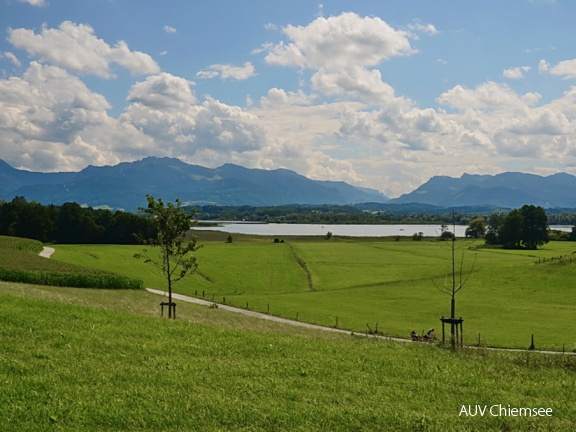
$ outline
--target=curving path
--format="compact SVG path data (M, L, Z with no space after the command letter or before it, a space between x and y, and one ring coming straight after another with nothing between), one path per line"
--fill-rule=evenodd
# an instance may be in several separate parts
M43 247L43 250L38 254L42 257L46 258L50 258L51 256L55 251L55 249L50 247Z
M217 303L218 308L232 312L270 321L311 329L353 335L371 337L397 342L412 343L413 341L409 339L389 337L356 332L306 323L248 310L234 307ZM515 352L533 352L545 354L576 355L574 352L566 352L535 350L531 350L507 348L499 348L483 347L483 349L496 351ZM176 300L207 306L211 306L216 303L180 294L173 293L172 298ZM168 295L166 291L148 288L145 288L148 292L159 295L166 296ZM479 349L475 346L466 346L466 348Z

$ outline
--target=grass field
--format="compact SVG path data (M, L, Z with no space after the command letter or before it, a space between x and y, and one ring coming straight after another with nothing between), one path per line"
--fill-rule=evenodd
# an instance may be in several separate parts
M69 263L41 258L38 254L42 249L42 245L39 241L5 236L0 236L0 280L59 286L69 286L90 288L97 287L115 289L142 289L142 282L137 278L129 278L120 274L114 274L106 269L98 269L91 267L84 267Z
M462 431L571 431L576 413L573 396L576 389L576 357L563 355L547 356L535 353L504 353L481 350L452 351L418 343L397 343L300 329L233 314L222 310L180 303L178 321L158 318L158 298L144 291L117 291L48 287L0 282L0 430L7 431L65 430L70 431L128 431L132 430L177 431ZM551 417L460 416L463 405L551 408Z
M200 271L175 285L175 291L233 305L272 314L328 326L338 325L343 328L362 332L378 325L378 330L388 335L406 337L412 329L420 332L431 327L440 328L439 318L450 314L450 297L435 289L435 284L443 286L450 271L450 252L448 243L433 241L416 242L409 240L332 238L329 242L319 238L284 238L285 243L273 243L271 238L238 236L229 245L216 235L203 233L202 247L197 253ZM576 262L569 263L576 246L573 242L552 242L537 251L507 251L499 249L475 248L481 244L471 244L459 239L457 254L458 267L464 253L464 269L470 269L473 263L476 270L457 297L457 315L464 318L465 343L477 345L479 333L481 345L527 348L534 333L536 348L573 351L576 347L576 291L572 286L576 278ZM166 282L151 267L132 257L142 249L137 246L59 245L53 259L111 271L144 279L145 286L163 288ZM565 257L562 263L540 261L561 256Z

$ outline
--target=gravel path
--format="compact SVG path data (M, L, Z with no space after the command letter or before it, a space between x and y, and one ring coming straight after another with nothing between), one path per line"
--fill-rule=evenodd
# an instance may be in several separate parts
M42 257L46 258L50 258L51 256L55 251L55 249L50 247L43 247L43 249L40 253L39 255Z
M364 335L364 333L357 333L335 328L311 324L294 320L287 319L271 315L225 305L217 303L218 308L232 312L270 321L296 326L310 329L333 332L347 334L351 334ZM173 293L172 296L173 300L177 300L207 306L211 306L216 303L200 299L179 294ZM167 296L167 292L155 289L147 288L147 291L158 295ZM385 338L405 342L408 340L398 338Z
M241 314L257 318L280 323L316 330L326 331L351 335L365 336L405 343L408 342L412 343L413 341L409 339L398 338L368 334L339 329L331 327L326 327L283 318L267 314L234 307L217 303L219 309ZM546 354L556 354L576 355L574 352L568 352L532 350L505 348L496 348L484 347L483 349L495 351L518 352L532 352ZM211 306L216 303L184 295L173 293L172 296L173 300L177 300L200 305ZM146 290L151 293L167 297L168 293L165 291L148 288ZM473 346L465 346L469 348L477 349L479 347Z

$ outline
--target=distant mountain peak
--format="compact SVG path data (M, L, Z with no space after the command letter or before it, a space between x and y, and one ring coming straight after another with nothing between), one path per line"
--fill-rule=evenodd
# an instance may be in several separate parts
M443 176L435 176L412 192L389 201L396 204L417 203L448 207L485 205L509 208L518 208L525 204L532 204L547 207L555 207L576 208L576 177L565 173L559 173L545 177L537 175L518 172L505 172L494 175L476 175L464 174L458 178Z
M149 194L169 200L179 198L184 202L230 205L270 206L292 204L349 204L367 202L385 202L389 199L381 194L365 191L345 183L333 184L313 180L287 169L268 170L247 168L230 163L214 169L188 164L176 158L147 157L134 162L123 162L113 166L88 166L79 172L67 173L39 173L14 169L7 164L0 164L0 199L9 200L18 195L45 204L61 204L68 201L132 210L145 205L145 195Z

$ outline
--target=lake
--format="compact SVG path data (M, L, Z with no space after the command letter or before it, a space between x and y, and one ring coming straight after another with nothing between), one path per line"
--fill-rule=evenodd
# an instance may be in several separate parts
M300 235L323 236L330 232L334 235L340 236L363 237L404 236L409 237L416 233L422 232L425 237L439 236L441 232L441 225L429 224L399 224L377 225L331 224L275 224L236 222L222 222L222 226L212 227L196 227L195 230L212 230L232 233L273 236L292 236ZM467 225L456 225L455 229L457 237L464 237ZM549 228L571 232L572 226L570 225L557 225ZM448 228L451 232L453 227L449 224Z

